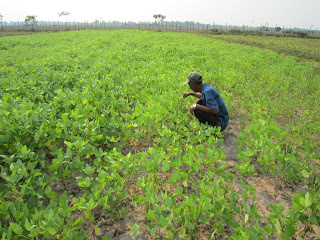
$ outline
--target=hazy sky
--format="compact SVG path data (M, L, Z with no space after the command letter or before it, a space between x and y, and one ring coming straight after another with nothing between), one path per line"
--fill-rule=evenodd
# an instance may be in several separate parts
M165 15L167 21L194 21L196 22L223 25L227 24L240 26L244 25L255 26L267 25L271 27L279 26L289 28L303 28L315 30L320 30L320 0L198 0L194 1L188 0L111 0L92 0L88 1L76 0L0 0L0 12L3 16L3 21L23 21L27 15L36 15L38 21L43 20L55 20L66 21L65 17L59 17L58 13L62 11L68 11L72 14L66 19L69 21L89 21L102 20L111 21L115 20L122 21L153 21L153 14L161 14Z

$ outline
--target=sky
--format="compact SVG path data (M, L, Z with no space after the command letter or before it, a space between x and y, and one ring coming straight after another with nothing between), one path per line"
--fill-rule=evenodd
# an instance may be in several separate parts
M320 0L197 0L195 1L187 0L98 0L82 1L84 0L0 0L0 13L3 17L3 21L24 21L25 17L29 15L36 15L38 21L85 21L92 22L96 20L107 21L117 21L150 22L154 21L153 14L161 14L166 16L166 21L193 21L207 24L244 26L249 26L260 27L261 25L270 27L293 28L302 28L314 30L320 30ZM58 13L65 11L71 12L68 17L59 17Z

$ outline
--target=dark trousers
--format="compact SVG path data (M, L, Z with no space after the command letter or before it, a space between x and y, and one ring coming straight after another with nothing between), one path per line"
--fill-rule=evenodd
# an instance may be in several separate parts
M218 125L218 120L215 115L206 113L201 111L197 109L194 112L195 116L199 121L199 122L204 124L206 123L214 127ZM202 99L201 99L197 101L197 104L202 105L203 105L203 103Z

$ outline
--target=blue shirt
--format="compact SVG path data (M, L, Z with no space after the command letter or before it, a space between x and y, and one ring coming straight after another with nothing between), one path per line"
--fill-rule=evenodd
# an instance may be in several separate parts
M219 126L221 126L221 130L224 130L227 126L229 121L229 117L227 109L223 100L217 90L217 89L205 83L203 86L202 93L201 91L202 97L203 105L215 110L219 108L219 113L215 116L217 117Z

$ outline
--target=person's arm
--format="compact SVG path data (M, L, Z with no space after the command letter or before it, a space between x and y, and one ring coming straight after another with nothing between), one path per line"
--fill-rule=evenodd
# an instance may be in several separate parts
M219 113L219 109L213 109L209 107L202 105L198 104L195 104L191 105L189 110L193 115L194 110L198 109L203 112L210 114L218 115L217 114Z
M199 92L187 92L183 94L183 98L185 98L191 95L197 98L201 99L201 93Z

